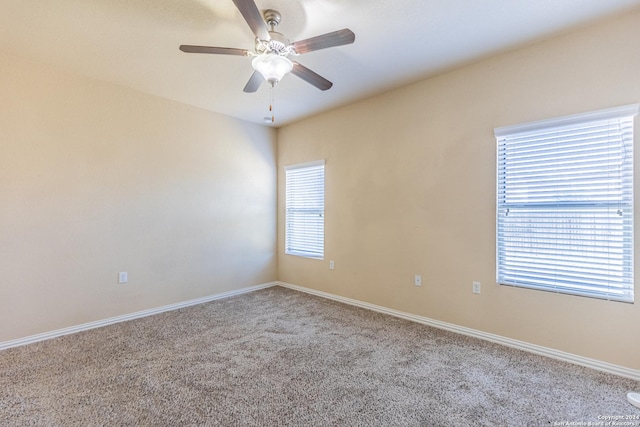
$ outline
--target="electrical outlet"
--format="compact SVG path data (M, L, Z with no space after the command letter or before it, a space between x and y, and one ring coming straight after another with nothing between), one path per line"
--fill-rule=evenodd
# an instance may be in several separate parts
M330 260L329 263L329 268L330 270L334 270L335 266L334 260Z
M422 285L421 276L419 275L415 275L414 282L415 286L420 286Z
M118 277L118 283L120 284L124 284L128 282L128 273L126 272L119 272Z
M472 284L472 287L473 293L478 294L482 293L481 292L481 283L479 282L475 282L475 280Z

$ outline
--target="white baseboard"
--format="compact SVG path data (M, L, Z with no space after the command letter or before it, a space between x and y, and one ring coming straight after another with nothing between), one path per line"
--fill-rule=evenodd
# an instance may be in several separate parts
M118 316L65 328L4 342L0 342L0 351L6 349L29 344L79 332L101 327L125 321L131 320L182 308L212 301L226 298L278 285L277 281L231 291L186 301Z
M411 321L481 339L503 345L594 369L632 379L640 382L640 370L632 369L525 342L445 322L392 309L333 294L283 282L276 281L177 303L87 323L8 341L0 342L0 350L16 347L117 323L144 317L199 304L243 294L275 286L279 286L382 313Z
M445 330L481 339L517 349L560 360L605 372L640 381L640 370L632 369L589 358L509 338L457 325L380 306L300 286L282 282L274 282L276 285L344 303L382 313Z

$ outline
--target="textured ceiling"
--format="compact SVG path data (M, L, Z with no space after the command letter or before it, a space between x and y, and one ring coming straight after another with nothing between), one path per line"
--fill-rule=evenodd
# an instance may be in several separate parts
M333 82L335 86L323 92L290 74L275 88L276 126L429 76L440 71L610 15L640 6L640 0L278 0L255 0L259 9L275 9L281 12L283 20L277 30L294 41L344 28L350 28L357 36L354 44L316 51L297 57L297 61ZM268 114L269 90L265 83L256 93L246 94L242 90L252 72L250 57L186 54L177 50L180 44L204 45L253 49L254 36L231 0L1 0L0 5L0 51L24 57L62 69L261 124Z

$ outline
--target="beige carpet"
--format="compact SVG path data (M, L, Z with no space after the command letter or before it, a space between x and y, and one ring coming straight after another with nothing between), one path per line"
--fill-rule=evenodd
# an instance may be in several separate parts
M598 422L605 416L640 415L640 411L626 402L626 391L640 388L640 383L606 374L282 288L276 287L0 352L0 426L38 425L43 426L149 425L158 426L218 425L381 426L548 426L563 422Z

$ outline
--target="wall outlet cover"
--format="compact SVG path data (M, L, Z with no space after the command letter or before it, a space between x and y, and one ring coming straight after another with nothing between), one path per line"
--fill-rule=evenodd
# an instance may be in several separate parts
M478 294L482 293L481 292L481 283L479 282L473 282L472 287L473 293Z

